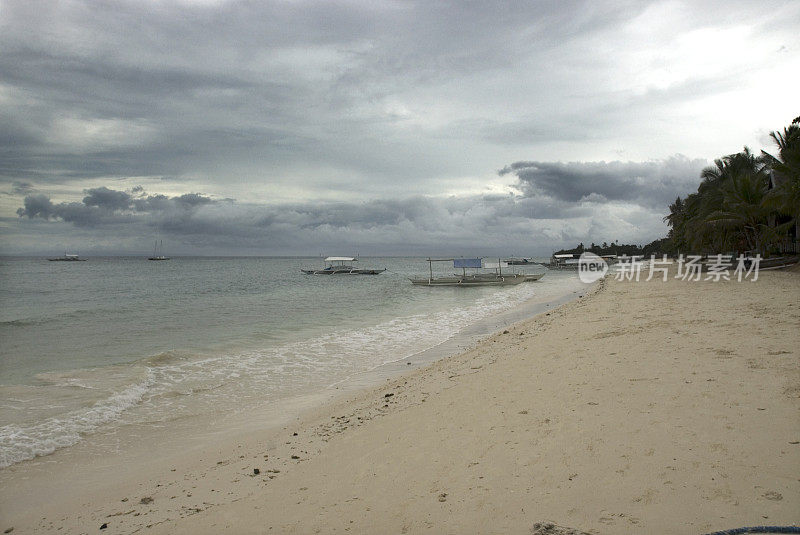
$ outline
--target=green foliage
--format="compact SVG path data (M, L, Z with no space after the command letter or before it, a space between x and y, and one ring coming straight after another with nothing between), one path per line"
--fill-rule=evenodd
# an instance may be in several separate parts
M782 132L772 132L771 136L778 147L777 157L765 152L757 157L746 146L742 152L722 157L701 172L699 189L682 200L679 196L669 207L669 213L664 219L670 229L667 237L673 253L716 253L749 250L764 254L786 239L794 229L796 220L800 215L800 124L794 122Z
M564 249L556 252L553 254L581 254L586 251L594 253L598 255L616 255L620 256L625 255L630 256L643 255L648 257L654 254L658 256L672 253L671 246L669 238L663 238L654 241L644 246L632 244L627 244L611 243L610 245L604 242L602 246L593 243L589 248L584 248L582 243L572 249Z

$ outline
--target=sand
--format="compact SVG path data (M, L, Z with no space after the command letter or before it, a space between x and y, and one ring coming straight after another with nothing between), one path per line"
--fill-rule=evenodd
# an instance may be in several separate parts
M201 441L150 446L144 436L141 448L98 458L57 453L36 462L17 465L0 472L0 529L15 527L15 532L120 533L596 533L702 533L747 525L800 525L800 273L762 272L757 282L621 282L608 279L573 302L492 335L467 352L395 378L379 387L327 401L289 424L270 428L255 416L224 436L210 432Z

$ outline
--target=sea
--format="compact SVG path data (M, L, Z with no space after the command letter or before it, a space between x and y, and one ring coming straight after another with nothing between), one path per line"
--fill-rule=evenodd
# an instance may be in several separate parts
M441 358L505 325L576 296L585 289L573 272L549 271L542 280L509 287L413 287L407 277L428 274L428 263L422 258L360 258L359 267L387 269L378 276L318 276L302 274L301 268L322 268L321 258L213 257L179 257L156 262L140 257L92 257L84 262L51 262L44 258L0 258L0 468L55 452L132 425L157 427L209 414L241 415L280 401L326 389L377 369L402 369L391 364L420 364L423 355ZM435 273L446 274L454 268L438 265ZM523 267L528 272L545 271L544 266Z

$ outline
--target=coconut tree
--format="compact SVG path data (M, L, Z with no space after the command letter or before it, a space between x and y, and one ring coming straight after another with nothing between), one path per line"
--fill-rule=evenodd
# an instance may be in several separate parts
M726 234L727 239L736 238L742 238L749 248L763 255L769 244L778 238L781 233L785 231L784 225L773 227L768 224L768 217L772 210L766 200L768 195L767 171L763 168L755 172L739 172L730 176L721 188L722 202L721 209L713 212L705 217L706 222L714 228Z
M782 132L771 132L771 136L778 148L778 155L774 156L762 150L762 157L773 173L774 188L770 192L768 204L778 212L788 215L795 219L800 218L800 127L798 119Z
M685 203L680 196L669 206L670 213L662 219L670 228L667 238L671 241L672 249L678 253L686 249L687 243L685 237L686 216L687 216Z
M684 241L695 251L718 252L738 248L737 242L741 237L730 223L723 223L718 217L725 209L725 191L732 188L733 178L742 175L758 176L763 179L761 172L764 165L759 158L745 146L742 152L725 156L715 161L713 166L705 168L701 173L702 180L696 193L686 196L685 205Z

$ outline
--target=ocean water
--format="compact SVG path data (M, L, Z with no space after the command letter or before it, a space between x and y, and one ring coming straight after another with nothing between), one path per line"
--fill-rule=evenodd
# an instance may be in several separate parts
M427 272L427 261L414 258L363 258L360 266L389 269L378 276L312 276L301 274L300 267L320 267L319 258L176 258L163 262L149 262L143 258L92 258L85 262L49 262L41 258L0 258L0 468L92 439L93 434L129 424L160 425L179 419L211 413L242 413L275 401L320 390L383 364L405 359L447 341L465 328L536 299L554 301L582 288L574 273L550 272L541 281L503 288L429 288L412 286L406 277Z

